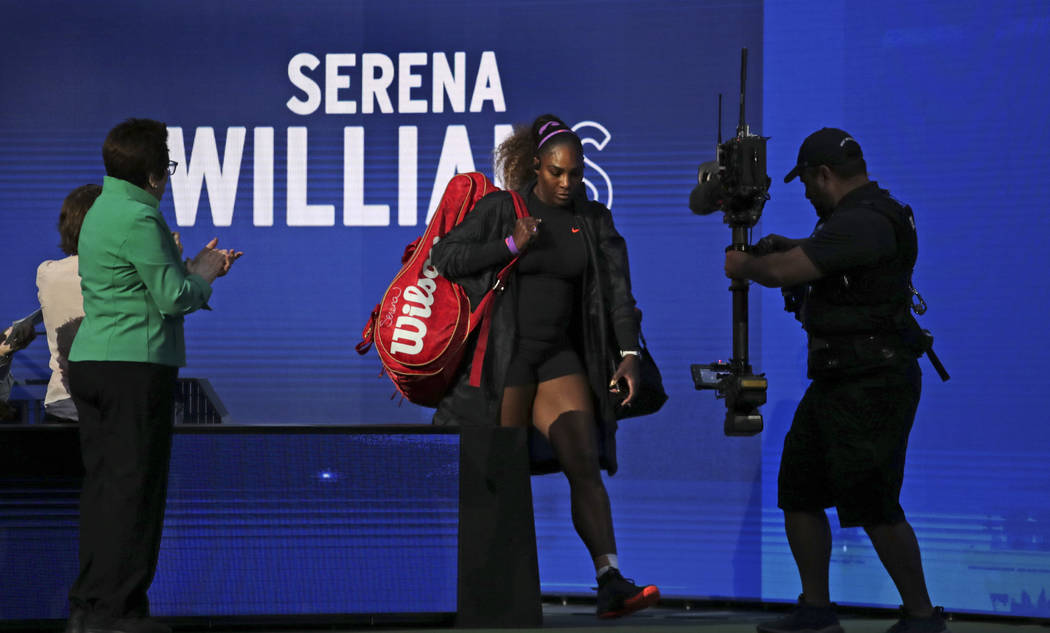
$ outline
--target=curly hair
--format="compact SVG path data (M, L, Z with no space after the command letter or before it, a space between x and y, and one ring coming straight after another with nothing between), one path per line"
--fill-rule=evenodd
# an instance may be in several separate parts
M507 189L517 190L534 178L534 160L551 151L557 146L567 144L574 146L583 157L583 148L579 137L559 118L552 114L545 114L536 118L531 125L518 124L514 126L512 134L499 145L494 152L494 164L496 172L502 175L503 186ZM541 139L539 131L551 123L555 124L548 129L562 128L566 133L546 136L546 140L540 148Z
M68 194L62 205L57 226L61 238L60 247L67 255L78 255L78 243L81 227L87 212L102 191L102 187L96 184L87 184L78 187Z

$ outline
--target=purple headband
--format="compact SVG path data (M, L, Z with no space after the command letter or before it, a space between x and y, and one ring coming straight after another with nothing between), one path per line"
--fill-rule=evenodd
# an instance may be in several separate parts
M561 127L543 137L539 142L537 146L537 150L542 147L543 144L552 137L558 134L566 132L571 132L571 130L565 127ZM549 121L540 128L539 133L541 136L546 129L553 125L558 126L563 125L557 121Z

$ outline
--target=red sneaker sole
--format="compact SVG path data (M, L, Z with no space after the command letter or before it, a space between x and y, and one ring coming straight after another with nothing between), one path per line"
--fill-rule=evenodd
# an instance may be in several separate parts
M615 611L610 611L597 615L601 619L608 619L622 617L655 605L659 601L660 595L659 589L655 585L650 585L643 588L643 590L633 597L625 601L622 609Z

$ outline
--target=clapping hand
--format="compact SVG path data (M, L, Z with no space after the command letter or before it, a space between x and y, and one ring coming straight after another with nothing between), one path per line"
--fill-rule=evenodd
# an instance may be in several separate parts
M242 256L243 252L232 249L217 249L218 238L213 238L195 257L187 262L187 270L191 273L198 274L210 283L227 273L234 262Z
M244 253L241 251L235 251L235 249L220 249L219 252L223 254L225 258L225 261L223 269L219 276L225 275L230 269L233 263L239 259Z

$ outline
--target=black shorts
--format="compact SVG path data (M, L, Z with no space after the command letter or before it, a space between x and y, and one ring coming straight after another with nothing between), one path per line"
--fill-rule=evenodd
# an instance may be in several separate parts
M505 386L518 386L539 383L566 375L577 374L584 374L583 366L576 352L568 342L551 342L520 339L508 370Z
M785 438L778 480L778 507L786 511L818 511L831 506L837 507L840 527L892 524L904 520L904 513L899 503L908 437L914 420L921 389L921 373L916 362L905 369L851 378L847 380L815 380L807 390L797 409L790 429Z

